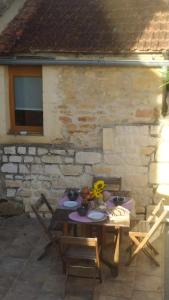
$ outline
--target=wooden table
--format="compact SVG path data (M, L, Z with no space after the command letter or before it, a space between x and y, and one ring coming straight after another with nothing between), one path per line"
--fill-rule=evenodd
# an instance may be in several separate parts
M69 214L73 211L69 209L67 209L57 208L52 218L50 226L51 229L54 229L57 223L63 223L64 225L64 234L67 235L69 226L74 226L74 232L75 236L77 234L76 230L77 224L83 224L83 225L91 227L93 225L98 227L99 236L102 248L103 248L103 244L105 247L104 233L106 229L106 228L110 228L114 229L114 243L112 249L112 258L113 259L109 260L103 255L103 251L101 251L101 258L104 264L106 264L110 269L113 276L117 276L118 275L118 271L120 256L120 245L121 229L125 227L129 227L130 225L130 215L126 216L124 220L119 221L115 220L110 221L108 217L107 218L107 219L103 221L93 222L89 220L89 222L87 223L83 223L74 221L69 218Z

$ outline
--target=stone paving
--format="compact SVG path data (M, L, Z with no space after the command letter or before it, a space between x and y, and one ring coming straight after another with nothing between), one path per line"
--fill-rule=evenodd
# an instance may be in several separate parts
M63 273L59 255L56 251L52 251L39 262L37 258L41 253L46 241L37 221L26 216L14 217L6 219L0 219L0 300L59 300L63 299L64 287L64 281L65 277ZM163 300L163 239L157 241L157 245L160 252L159 260L161 267L154 266L144 255L140 254L134 262L128 267L125 266L127 255L125 249L128 242L128 235L124 232L121 247L121 261L119 275L116 279L112 277L108 268L103 265L103 284L97 283L94 300ZM69 291L66 300L88 300L92 299L92 283L90 279L71 279L69 286Z

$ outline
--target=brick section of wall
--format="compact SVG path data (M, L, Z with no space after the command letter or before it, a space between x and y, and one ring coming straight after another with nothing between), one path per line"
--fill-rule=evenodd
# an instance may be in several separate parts
M102 148L102 128L107 127L111 127L115 124L153 124L159 118L159 114L161 110L161 105L162 93L160 88L161 84L161 69L156 69L152 70L147 68L104 67L74 66L43 66L43 73L44 101L44 115L46 136L51 137L54 141L57 137L64 143L68 142L82 149L87 148Z

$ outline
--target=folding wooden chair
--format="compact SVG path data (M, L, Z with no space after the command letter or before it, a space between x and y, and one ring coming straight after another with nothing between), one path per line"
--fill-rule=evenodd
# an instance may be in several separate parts
M167 210L164 210L163 202L163 198L157 205L150 216L149 216L147 220L142 220L140 221L129 232L129 236L132 242L132 243L128 248L128 250L131 250L131 255L126 265L129 265L140 251L141 251L155 263L155 265L159 266L159 262L155 259L155 257L158 253L158 252L154 247L152 244L153 241L159 237L163 230L162 226L160 226L164 220L167 214Z
M165 199L163 197L157 204L154 208L153 210L147 218L146 221L149 223L153 222L157 219L155 218L158 218L158 214L161 209L165 203Z
M59 241L59 233L63 232L63 225L58 223L54 230L51 230L50 228L50 224L48 225L47 226L46 222L42 216L42 206L45 205L47 209L47 211L50 215L51 217L51 219L54 214L54 210L53 209L49 203L43 193L40 197L36 202L36 203L31 205L31 207L37 218L43 230L49 241L47 245L45 247L44 251L38 258L38 260L42 259L45 255L50 246L52 246L56 247Z
M89 278L93 279L93 295L96 281L96 279L100 279L100 283L102 282L102 278L100 264L100 260L99 256L100 250L98 244L97 238L74 237L68 236L61 236L60 241L60 251L63 264L63 269L66 274L65 289L65 295L63 296L66 296L67 284L69 277ZM89 269L90 273L90 275L88 276L84 276L86 275L79 271ZM77 273L74 273L76 269ZM91 270L93 271L91 275Z

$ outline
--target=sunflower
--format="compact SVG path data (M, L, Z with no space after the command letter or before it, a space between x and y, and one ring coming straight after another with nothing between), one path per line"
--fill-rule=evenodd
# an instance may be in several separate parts
M103 192L105 185L104 181L103 180L99 180L95 182L94 185L92 192L93 196L96 198L100 198Z

